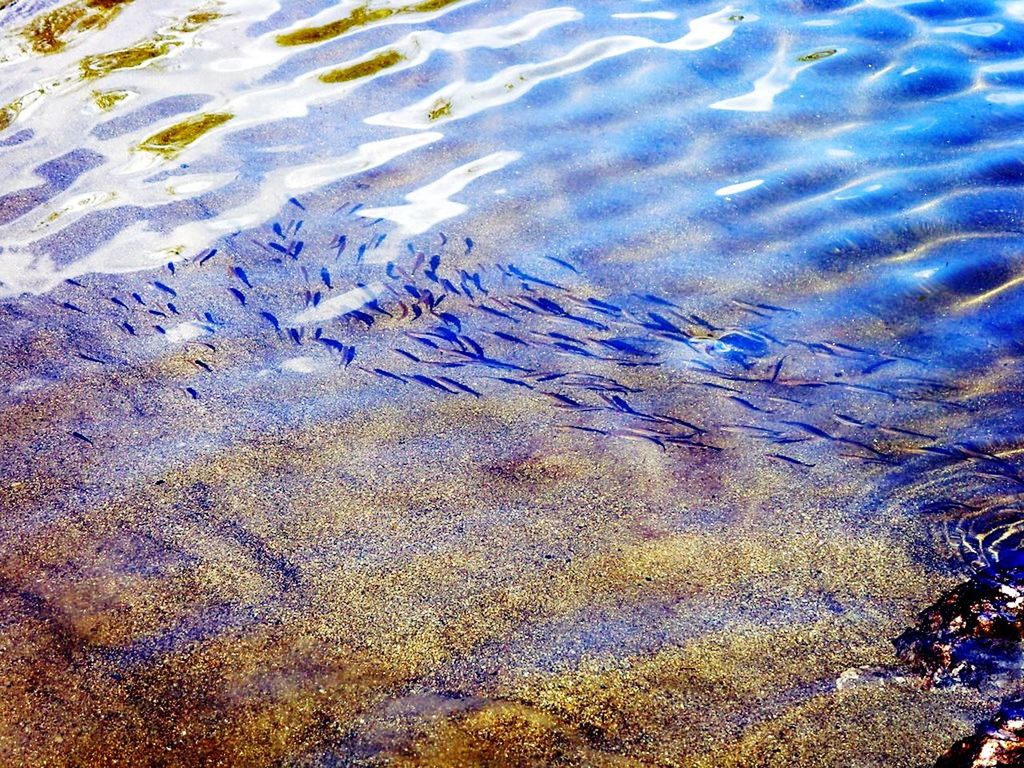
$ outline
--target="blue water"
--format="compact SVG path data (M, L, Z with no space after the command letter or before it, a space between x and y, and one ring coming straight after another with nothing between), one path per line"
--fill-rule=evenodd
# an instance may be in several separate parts
M525 397L523 430L537 446L572 445L575 452L628 450L662 468L657 482L699 474L688 494L720 486L815 506L843 485L845 526L869 533L909 516L916 540L903 542L927 568L966 573L1020 562L1022 196L1024 165L1024 3L972 0L903 2L583 3L570 6L530 0L514 4L469 1L387 18L318 44L283 48L277 35L345 17L356 4L225 2L212 8L223 15L186 33L174 26L193 6L130 4L103 29L69 31L64 49L43 56L26 45L22 26L39 8L18 2L0 12L0 104L19 104L0 139L0 338L5 476L11 484L64 476L68 488L13 501L5 538L43 537L76 506L106 502L185 463L197 465L283 433L391 414L411 431L399 449L357 447L365 478L415 447L438 486L462 455L488 467L511 428L505 408ZM555 620L557 639L509 639L516 658L574 659L576 645L609 653L650 649L647 603L637 614ZM172 630L132 640L130 655L151 658L250 619L196 610ZM232 523L218 533L282 583L318 562L309 539L292 543L294 564ZM81 79L80 61L148 39L172 40L161 56L96 80ZM232 117L174 153L145 149L158 132L205 113ZM400 63L351 82L326 84L318 76L397 49ZM798 607L770 604L761 613L800 623L835 608L825 599ZM716 604L715 620L693 613L684 635L746 619L745 609ZM397 554L372 537L343 556L351 563ZM440 440L424 412L450 404L455 422ZM713 497L698 522L715 529L733 514ZM407 545L421 553L462 540L446 533ZM450 436L465 418L465 444Z

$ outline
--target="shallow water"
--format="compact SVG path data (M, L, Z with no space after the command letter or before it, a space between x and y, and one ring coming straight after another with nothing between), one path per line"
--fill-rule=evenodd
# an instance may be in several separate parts
M416 2L411 3L141 2L0 3L0 375L2 379L0 600L4 608L0 749L9 764L438 765L930 765L1008 693L963 685L927 689L902 668L889 641L957 579L1020 564L1020 300L1024 7L1019 2L757 2L749 4Z

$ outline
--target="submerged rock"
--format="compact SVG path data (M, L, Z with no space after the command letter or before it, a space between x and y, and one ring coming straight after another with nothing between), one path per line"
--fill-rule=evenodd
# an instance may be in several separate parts
M926 677L932 684L943 685L955 683L979 685L1001 675L1020 675L1021 643L1024 638L1024 573L984 571L942 595L938 601L920 614L916 626L907 630L894 640L898 655L913 671Z
M1018 698L1004 702L996 716L990 720L978 726L974 734L956 743L935 763L935 768L995 768L1009 766L1024 768L1024 699Z

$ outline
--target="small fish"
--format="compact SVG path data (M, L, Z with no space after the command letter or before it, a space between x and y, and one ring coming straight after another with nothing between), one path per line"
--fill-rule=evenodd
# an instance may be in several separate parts
M145 306L146 304L140 295L134 291L131 295L134 300L139 304Z
M717 389L725 391L736 392L741 392L742 390L727 386L709 382L703 382L699 385L708 388Z
M494 331L493 334L497 337L510 342L525 346L530 346L527 342L520 338L514 335L500 331Z
M64 281L68 284L78 287L85 287L82 283L77 280L70 278L68 278Z
M304 248L304 241L299 240L294 242L291 250L289 256L290 254L293 259L297 260Z
M332 281L330 273L327 267L325 265L321 270L321 279L324 284L329 290L332 289Z
M102 365L106 365L109 361L105 360L89 355L85 353L79 352L79 357L85 360L90 362L94 362Z
M184 390L193 400L199 400L199 393L194 388L190 387L185 387Z
M125 321L120 325L126 332L133 336L137 336L136 330L131 324Z
M744 311L761 318L767 318L771 316L768 313L761 311L748 303L733 299L731 302L732 303L740 308Z
M290 203L295 206L302 210L306 210L305 206L297 199L294 197L290 197L289 200Z
M866 367L862 370L862 374L869 374L874 372L885 366L895 363L896 359L883 359Z
M558 425L563 428L604 435L609 435L607 431L595 428L578 425Z
M248 278L247 274L243 268L239 266L234 266L233 271L234 275L248 288L253 288L253 286Z
M344 353L346 348L344 344L332 338L321 336L315 336L316 341L322 344L333 351L340 353Z
M344 235L339 235L335 244L336 254L336 258L341 256L344 251L345 251L347 243L347 237Z
M409 359L414 362L419 363L423 361L420 358L410 353L403 349L399 348L394 348L393 351Z
M229 288L229 290L232 295L239 301L242 306L246 306L246 297L244 293L237 289L233 287Z
M700 326L710 331L717 331L718 328L703 318L698 315L690 313L689 318L690 320Z
M479 273L469 274L466 270L462 269L460 272L460 276L464 287L466 282L469 282L475 286L478 291L486 295L488 292L483 286Z
M468 255L473 249L475 245L474 241L471 238L467 237L465 239L466 250L465 251L465 255Z
M441 325L436 327L429 335L435 336L451 343L459 345L461 349L465 347L462 342L457 334L445 326Z
M744 398L733 395L728 398L748 409L759 412L769 412L753 404Z
M559 258L548 255L545 258L574 273L579 274L578 269L570 263Z
M876 428L878 425L862 421L845 414L838 413L833 414L833 418L841 423L851 426Z
M840 437L837 441L860 448L873 455L884 458L885 455L880 451L869 445L860 441L854 440L850 438Z
M577 409L595 410L593 407L585 405L567 396L552 392L541 391L542 394L557 401L560 405L555 407L565 407Z
M421 344L428 347L436 350L439 349L439 345L430 339L425 337L412 334L406 334L411 338Z
M872 350L854 346L839 342L831 341L827 341L823 343L832 348L841 350L855 354L871 357L876 357L880 356L877 352Z
M293 341L297 345L301 345L302 341L303 334L303 330L299 330L295 328L288 328L288 332Z
M546 334L537 334L540 335L547 335L547 336L565 341L581 346L585 346L586 342L575 337L558 332L549 332Z
M769 457L795 465L806 467L814 467L815 464L805 462L783 454L773 453L768 455Z
M175 315L180 315L180 313L175 304L168 302L167 306L170 311Z
M409 378L431 388L451 394L455 394L453 391L439 382L427 376L419 374L414 374Z
M525 388L532 390L535 388L532 385L526 382L506 377L494 376L489 376L489 378L508 384Z
M61 306L66 309L78 312L83 314L87 314L85 311L76 305L70 302L63 302Z
M153 325L154 330L163 335L167 334L166 328L165 330L161 325Z
M650 442L656 445L664 451L665 447L663 440L656 436L648 434L632 429L615 429L608 433L611 436L635 440L642 440Z
M451 378L443 376L439 376L438 380L455 387L460 390L479 398L482 396L480 392Z
M270 312L266 311L261 311L260 316L273 326L276 332L281 333L281 327L278 319L275 315Z
M367 327L371 327L375 321L372 315L358 310L353 310L345 314L360 321L367 325Z
M213 371L212 367L207 363L201 359L198 358L193 361L195 365L204 370L212 373Z
M460 339L470 346L478 357L483 358L485 357L484 348L473 339L471 337L463 335Z
M648 312L648 317L651 322L643 323L644 327L658 331L685 336L686 335L681 328L672 323L662 315L657 313Z
M112 303L126 310L131 310L127 304L117 297L111 297L110 299Z
M625 399L618 395L613 395L609 396L603 396L603 399L610 404L617 410L621 412L633 415L644 416L644 415L635 410Z
M622 339L611 339L599 340L599 343L616 351L635 356L642 357L654 357L653 353L641 349L623 340Z
M154 281L153 284L157 289L167 294L172 297L177 297L177 293L174 289L167 285L159 281Z
M365 306L376 313L390 317L394 317L394 315L380 305L379 300L376 299L366 302Z
M572 344L564 342L555 342L552 346L572 354L584 357L593 358L598 356L582 348Z
M639 297L648 302L654 304L666 307L674 308L678 309L680 307L672 302L653 294L640 294Z
M509 271L522 280L535 283L560 290L562 290L562 286L535 276L529 274L521 270L511 263L508 266Z
M475 308L479 310L495 316L510 320L517 323L520 321L516 318L514 316L484 304L475 304Z
M732 303L742 308L766 310L770 312L783 312L797 315L800 313L795 310L765 303L754 303L733 299Z
M211 259L217 255L217 249L211 249L198 262L200 266L204 264Z
M812 435L823 439L834 440L835 438L823 430L804 422L794 421L782 421L780 423L796 427Z
M587 303L601 311L617 314L621 314L622 310L621 308L613 304L596 299L596 298L591 297L587 299Z
M898 434L925 439L934 440L938 439L938 435L932 435L911 430L901 428L885 426L879 426L880 430L889 433Z
M92 446L95 445L94 441L87 436L80 432L77 431L73 431L69 434L73 437Z
M532 314L538 314L538 312L535 308L511 299L507 299L501 303L503 306L508 305L529 313Z
M373 372L383 377L392 379L401 383L407 383L406 379L401 376L380 368L374 368Z
M457 331L461 332L462 328L462 324L458 317L453 314L446 312L439 313L439 318L444 322L456 328Z

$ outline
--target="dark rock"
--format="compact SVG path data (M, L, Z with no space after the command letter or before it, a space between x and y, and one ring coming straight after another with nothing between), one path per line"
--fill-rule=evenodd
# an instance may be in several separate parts
M1000 675L1019 676L1024 635L1024 575L1015 570L1002 572L984 571L941 596L939 600L920 614L916 626L903 632L894 642L899 658L916 673L925 676L932 684L945 685L956 683L979 685Z
M1009 767L1024 768L1024 698L1005 701L997 715L989 721L979 726L974 734L956 743L935 763L935 768L990 768Z

